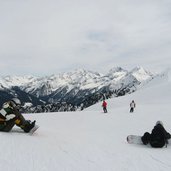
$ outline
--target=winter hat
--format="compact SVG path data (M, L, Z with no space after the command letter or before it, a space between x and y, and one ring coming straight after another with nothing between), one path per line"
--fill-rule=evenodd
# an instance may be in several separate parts
M159 124L163 126L163 122L161 121L157 121L156 124L157 126Z

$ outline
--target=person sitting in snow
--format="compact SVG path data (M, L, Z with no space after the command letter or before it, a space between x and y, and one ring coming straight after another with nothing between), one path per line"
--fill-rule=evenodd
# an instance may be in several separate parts
M162 121L157 121L156 124L153 129L151 133L151 134L147 132L145 132L143 136L142 135L141 139L144 145L150 144L151 146L156 148L160 148L166 145L166 147L168 143L168 139L170 139L171 137L170 133L167 132L164 127Z
M102 105L104 113L107 113L107 103L104 99Z
M35 121L32 122L28 120L25 120L25 119L21 113L20 114L19 110L21 106L21 103L19 99L17 98L13 98L13 99L4 103L1 110L0 111L0 131L9 132L14 126L15 125L19 126L20 128L24 130L24 132L28 133L35 125Z
M135 109L136 105L133 99L132 102L130 104L130 113L134 112L134 107Z

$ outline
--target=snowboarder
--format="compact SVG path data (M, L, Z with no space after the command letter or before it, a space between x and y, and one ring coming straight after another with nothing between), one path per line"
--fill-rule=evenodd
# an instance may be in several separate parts
M107 113L107 103L104 99L102 105L104 113Z
M19 126L22 129L27 133L31 131L31 130L35 125L35 123L36 121L31 122L30 120L25 120L25 119L21 113L20 114L19 110L21 106L21 101L17 98L13 98L13 99L4 103L1 110L0 111L0 131L8 132L11 131L14 126L15 125Z
M134 111L134 107L135 109L136 105L133 99L132 102L130 104L130 113L133 113Z
M147 132L145 132L143 136L142 135L141 139L144 145L150 144L152 147L159 148L163 147L165 144L167 147L168 142L168 138L169 140L171 137L170 133L167 132L164 127L162 121L157 121L156 124L153 129L151 133L151 134Z

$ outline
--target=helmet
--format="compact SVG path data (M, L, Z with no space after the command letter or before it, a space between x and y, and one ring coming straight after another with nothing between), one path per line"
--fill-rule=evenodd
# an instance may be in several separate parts
M157 121L156 124L157 126L159 124L163 126L163 122L161 121Z
M14 107L17 107L19 109L21 106L21 102L18 98L14 98L11 100L14 104Z

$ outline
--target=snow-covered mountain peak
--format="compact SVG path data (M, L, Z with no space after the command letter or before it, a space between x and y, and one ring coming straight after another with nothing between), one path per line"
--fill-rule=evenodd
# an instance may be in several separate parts
M35 77L27 75L28 76L5 76L0 78L0 85L1 83L4 87L9 88L15 86L24 86L35 81L38 77Z
M44 77L22 76L9 76L0 78L0 86L1 90L10 89L16 87L25 92L34 96L39 97L44 97L57 100L66 101L69 99L76 98L76 97L84 99L86 95L87 97L94 94L112 92L110 93L115 93L118 95L123 95L126 93L136 91L138 84L139 86L142 82L145 83L145 81L153 78L153 76L150 72L146 72L142 67L138 67L134 68L131 72L129 72L120 67L115 67L110 70L106 75L91 71L88 71L84 69L77 69L73 71L61 73L62 74L53 75Z
M66 86L70 85L75 86L73 85L78 86L83 89L87 87L98 87L99 85L103 86L104 85L109 84L109 81L114 81L115 83L124 78L124 77L128 77L126 78L129 79L128 75L130 74L134 76L138 81L143 81L151 78L152 74L149 72L145 71L142 67L138 67L134 68L131 72L129 72L120 67L114 67L105 75L96 72L90 71L88 71L84 69L77 69L70 72L65 72L57 75L53 75L44 77L22 76L8 76L0 78L0 84L4 87L9 88L13 86L20 86L18 87L24 86L28 88L25 89L34 90L38 88L39 87L40 88L45 85L46 88L50 88L52 90L48 91L49 93L56 90L57 89L62 86Z
M127 71L125 70L121 67L116 66L118 67L113 67L113 68L109 70L109 73L122 72L124 71L125 72Z
M58 77L59 79L65 81L63 80L67 80L67 83L76 84L85 84L85 82L88 82L90 80L94 80L99 78L100 76L101 78L101 74L97 73L98 72L89 71L82 69L78 69L73 71L65 73L64 73Z
M135 67L134 69L129 72L137 79L137 80L141 82L151 79L151 78L153 75L151 72L147 71L142 67Z
M153 74L151 72L144 69L143 67L139 66L134 68L129 72L134 73L142 73L145 74L143 73L148 74Z
M95 77L100 76L102 75L96 72L83 69L77 69L73 71L68 73L68 74L75 75L79 77L79 76L83 77L81 76L86 76Z
M110 77L108 78L115 80L113 81L117 81L123 78L123 77L129 72L120 67L115 67L111 69L110 69L107 75L106 76Z

